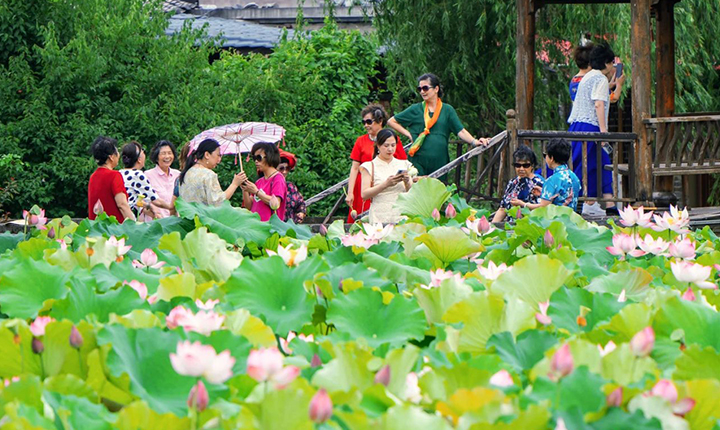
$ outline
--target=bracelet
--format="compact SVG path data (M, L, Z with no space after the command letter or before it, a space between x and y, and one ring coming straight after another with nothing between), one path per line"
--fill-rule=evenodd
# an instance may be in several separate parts
M256 197L259 197L259 192L262 191L258 188L254 194Z

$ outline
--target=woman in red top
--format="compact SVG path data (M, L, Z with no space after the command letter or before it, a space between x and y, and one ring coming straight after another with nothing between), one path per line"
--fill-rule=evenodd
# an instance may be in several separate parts
M375 140L377 133L385 127L388 120L388 116L382 105L376 104L370 104L361 111L362 122L368 134L358 137L355 143L350 156L352 163L348 184L348 193L345 200L350 207L348 218L349 224L355 221L353 214L356 216L369 209L371 200L363 201L361 195L361 187L360 164L371 161L375 156ZM402 142L398 138L396 150L394 154L394 158L402 160L406 160L407 156L403 147Z
M130 208L127 194L122 176L119 172L114 170L119 161L119 154L117 148L117 140L108 137L100 136L92 144L91 151L99 167L90 177L88 188L88 218L94 221L99 213L104 212L109 216L114 216L121 223L128 218L134 220L136 219Z

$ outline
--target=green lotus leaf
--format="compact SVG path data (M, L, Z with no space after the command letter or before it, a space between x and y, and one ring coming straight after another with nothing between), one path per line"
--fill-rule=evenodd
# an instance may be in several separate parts
M448 337L447 342L452 351L480 353L485 352L486 343L492 335L503 331L501 324L505 309L505 302L501 296L490 294L486 291L472 293L465 299L450 307L442 319L449 324L462 323L462 328L458 331L451 327L447 327Z
M312 390L304 379L299 379L290 386L282 390L275 390L268 392L262 400L260 418L260 428L270 430L285 430L289 429L306 430L313 430L313 423L309 420L308 407L313 395Z
M33 318L37 316L39 311L45 306L48 301L59 300L65 297L69 291L66 284L71 275L60 268L51 265L42 260L20 259L14 265L3 272L0 276L0 302L2 306L2 312L12 317L23 318Z
M675 362L680 356L682 352L680 342L666 337L656 337L651 356L658 366L663 372L668 371L673 371L675 367Z
M517 261L509 271L503 273L492 283L491 290L509 296L515 296L535 307L539 303L549 300L552 294L561 287L570 277L572 272L566 269L560 261L552 259L544 255L532 255Z
M437 324L442 322L442 317L451 306L469 296L474 291L471 287L464 283L458 282L452 279L443 281L439 287L431 288L427 288L419 287L414 290L413 293L418 303L425 313L428 323Z
M379 430L415 429L449 430L453 428L443 417L426 413L421 407L406 405L400 405L391 407L381 418Z
M617 297L611 294L605 294L599 293L593 294L584 289L578 288L573 288L569 289L564 287L552 294L550 301L551 303L548 314L552 319L552 324L560 328L565 329L572 333L587 332L591 331L595 325L601 322L608 321L622 309L628 302L618 302ZM583 327L579 326L577 319L580 314L581 306L590 309L590 312L585 315L587 325Z
M128 328L136 328L134 329L157 327L163 328L165 325L157 315L148 310L142 309L138 309L121 316L112 313L109 319L109 323L113 324L115 323L120 324Z
M519 334L516 341L510 332L504 332L492 335L487 343L487 348L494 347L501 358L507 363L513 366L517 372L531 369L535 364L544 358L544 352L553 346L558 342L557 338L549 332L536 330L529 330Z
M72 374L62 374L56 376L50 377L44 380L44 386L45 390L54 392L63 395L74 395L74 396L87 398L93 400L98 398L98 393L82 379Z
M568 220L573 224L581 228L590 228L590 224L586 221L582 217L569 207L554 205L549 205L544 207L538 208L530 212L530 218L541 218L549 220L559 219L560 221Z
M329 282L335 292L339 293L339 286L341 282L348 279L352 279L359 282L368 287L378 287L383 290L395 291L395 287L391 281L382 277L377 271L369 268L364 263L347 263L333 267L326 273L325 277Z
M677 297L672 297L663 304L655 317L653 324L656 333L656 337L661 336L669 337L677 329L684 329L684 337L686 345L696 343L702 346L712 346L716 351L720 351L720 313L702 304L683 300Z
M74 395L61 395L57 393L50 392L46 392L43 397L49 405L54 411L56 418L60 420L63 424L63 428L69 429L98 430L111 430L111 423L115 422L117 417L109 412L105 406L99 404L93 403L85 397L78 397Z
M186 417L181 418L171 413L167 413L161 414L154 410L144 401L136 401L120 409L115 427L119 430L143 430L147 429L160 430L181 430L190 429L191 425L190 419Z
M271 234L271 224L260 221L260 216L243 208L235 208L227 201L218 207L186 202L181 199L177 199L176 206L178 213L181 217L192 220L197 217L202 224L207 226L209 231L217 235L230 244L235 244L238 239L242 239L245 243L252 242L263 244Z
M0 328L0 361L0 377L4 378L8 378L29 373L40 375L40 362L35 357L32 351L31 344L33 336L28 327L27 322L20 320L2 320L2 325ZM19 344L16 340L15 336L16 332L19 338Z
M124 315L138 308L147 307L146 302L139 296L137 292L127 285L122 286L104 293L96 293L96 281L89 273L77 272L69 279L70 293L63 299L58 301L54 304L50 315L59 320L66 319L77 323L93 314L98 322L107 322L110 314Z
M330 393L341 392L349 392L355 389L362 391L373 385L374 375L368 368L368 363L373 357L370 351L354 342L348 342L331 345L334 358L322 366L312 377L312 384L324 388Z
M687 396L695 400L695 406L685 417L692 430L711 430L717 427L716 423L720 418L718 411L720 411L720 396L717 395L720 391L720 383L718 380L705 379L701 380L688 381L686 384L687 388Z
M441 261L445 267L454 261L474 253L480 252L483 248L481 244L470 239L463 231L456 227L448 227L444 226L435 228L426 233L415 238L415 240L425 244L435 257Z
M412 371L416 364L420 353L420 349L413 345L409 344L402 348L393 350L388 353L385 358L385 363L390 366L390 381L386 388L396 396L400 398L404 398L406 387L406 379L408 374Z
M312 319L314 300L305 292L304 281L313 279L315 274L324 268L324 262L317 257L306 260L297 267L288 267L280 257L275 256L254 261L246 258L221 288L226 292L225 300L232 305L248 310L251 314L260 318L279 335L284 336L291 330L297 330Z
M16 381L3 388L0 392L0 406L4 406L12 402L18 402L37 412L43 412L43 403L42 398L43 388L39 377L35 375L23 375Z
M211 281L220 282L227 280L231 273L240 263L242 259L241 253L227 251L227 243L214 233L209 233L205 227L201 227L189 233L181 240L180 234L176 232L162 237L158 248L170 251L181 258L183 271L194 273L197 283L202 283Z
M383 304L383 297L381 293L370 289L363 288L351 292L334 300L328 309L327 316L328 321L334 323L338 331L348 333L353 339L364 338L370 346L376 347L388 342L391 346L405 344L411 339L422 339L427 325L423 311L414 300L408 299L400 295L395 296L389 304Z
M14 427L5 426L3 427L10 428L40 430L56 430L57 428L52 421L45 417L36 409L24 403L15 402L5 406L5 415L2 421Z
M44 258L44 250L59 248L59 244L53 241L49 241L44 238L34 237L27 240L20 242L12 254L19 258L17 259L28 258L36 260L40 260Z
M97 283L98 290L104 292L116 287L122 284L126 281L137 280L147 286L149 295L154 294L157 290L161 276L155 271L148 271L136 268L132 264L130 258L126 258L120 262L112 262L108 268L101 265L94 267L91 272Z
M538 405L531 405L526 410L522 411L518 414L517 418L510 422L499 422L494 424L484 423L478 423L469 427L470 430L517 430L521 429L526 430L544 430L548 428L548 422L551 416L550 412L546 409Z
M96 348L95 328L84 320L75 326L83 337L83 343L81 349L77 350L70 345L69 340L70 335L73 325L70 321L64 320L50 323L46 326L45 335L42 340L44 344L45 350L41 357L44 366L43 368L45 376L51 376L63 374L73 374L81 377L85 377L87 370L86 360L89 353Z
M638 395L631 400L628 405L629 412L633 413L640 410L647 418L654 418L660 421L662 426L663 430L690 430L688 422L673 413L672 408L669 402L660 396L648 396Z
M645 417L641 410L631 414L627 413L620 408L610 408L604 416L591 424L594 430L615 430L624 428L636 430L661 430L662 428L660 421L654 418L649 419Z
M113 378L110 381L109 371L106 364L106 358L112 346L108 344L89 353L87 357L87 384L94 389L101 398L119 405L128 405L136 399L130 392L130 379L126 373L121 377Z
M276 339L271 328L266 325L258 318L251 315L246 309L238 309L234 311L226 314L226 318L223 325L234 334L244 337L250 341L254 347L258 347L262 346L267 347L276 345Z
M641 301L646 295L652 281L654 277L649 272L641 268L632 269L597 277L585 288L592 292L611 293L619 296L624 289L628 298L637 301Z
M396 201L395 206L399 209L401 214L412 218L417 216L429 218L434 209L441 210L443 204L450 198L451 194L447 189L446 185L434 178L422 178L406 193L401 193Z
M0 233L0 254L2 254L9 250L15 249L19 243L25 239L24 235L20 233L12 233L8 231Z
M593 373L585 366L575 367L572 373L560 379L559 385L560 391L558 409L568 411L574 408L578 408L583 414L597 411L604 407L606 402L606 397L601 388L605 384L605 380L600 376Z
M643 303L634 303L626 306L621 309L618 314L612 317L609 323L599 323L597 329L606 330L614 333L613 341L617 344L630 341L635 334L645 328L651 325L653 318L652 309L647 305Z
M632 352L627 343L623 343L614 350L602 358L602 366L601 375L605 378L616 382L621 385L626 386L641 380L645 374L658 375L659 371L655 362L649 357L637 358Z
M309 240L315 236L307 225L295 224L293 220L290 219L286 222L280 220L278 216L274 213L269 221L270 227L270 233L277 233L281 236L286 236L304 240Z
M601 374L602 363L598 345L582 338L572 338L566 342L569 346L573 359L575 369L585 365L590 371L597 374ZM548 376L551 370L551 358L560 346L545 351L545 357L534 366L530 372L530 380L534 380L538 378L544 378Z
M192 299L198 298L198 294L196 292L196 282L193 274L185 272L180 274L174 274L160 279L160 284L157 290L157 296L159 300L170 301L176 297L188 297Z
M677 359L675 363L677 368L673 374L673 379L679 380L708 379L712 378L720 381L720 353L711 347L701 348L698 344L688 346Z
M373 252L365 252L363 255L363 261L366 266L375 270L382 276L393 282L407 286L418 284L430 284L430 275L428 271L420 268L401 263L392 258L386 258Z
M607 251L606 247L611 245L613 235L612 231L604 227L590 226L586 228L579 227L572 223L565 223L569 242L572 244L574 249L581 251L585 254L591 254L600 266L609 266L614 263L615 257Z
M479 356L473 360L460 362L447 363L447 365L453 367L437 367L431 372L425 373L421 378L419 384L423 393L429 395L432 400L445 400L459 389L466 389L471 390L476 387L488 385L490 377L502 368L502 366L499 356L495 355L489 356ZM475 361L481 358L489 360L480 364Z

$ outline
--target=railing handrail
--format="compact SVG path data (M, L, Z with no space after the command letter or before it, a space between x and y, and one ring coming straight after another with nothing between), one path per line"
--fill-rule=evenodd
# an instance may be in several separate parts
M591 141L622 142L634 142L637 138L637 133L613 132L604 133L596 132L580 132L558 131L532 130L517 130L517 137L520 139L540 139L561 138L570 139L578 141L586 140Z
M643 119L643 123L648 124L672 123L689 122L701 122L720 121L720 114L710 114L706 115L682 116L663 117L649 118Z

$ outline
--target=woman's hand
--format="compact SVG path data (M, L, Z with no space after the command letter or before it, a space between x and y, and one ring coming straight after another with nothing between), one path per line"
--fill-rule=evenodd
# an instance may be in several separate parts
M398 174L388 177L384 183L384 188L388 188L396 185L402 181L403 180L402 175L403 174Z
M487 138L478 138L473 141L474 146L480 146L478 145L487 146L489 143L489 139Z
M302 213L297 213L296 216L298 217L299 221L299 223L301 223L303 222L305 217L305 213L300 212Z
M232 184L238 187L240 187L245 180L247 180L247 178L244 173L245 172L240 172L242 173L235 174L232 181Z
M531 192L534 196L539 197L541 196L542 192L542 187L536 185L532 188Z
M518 206L525 207L527 203L521 200L517 199L512 199L510 202L510 204L514 206Z
M353 207L354 197L353 193L348 193L346 196L345 201L348 206Z

